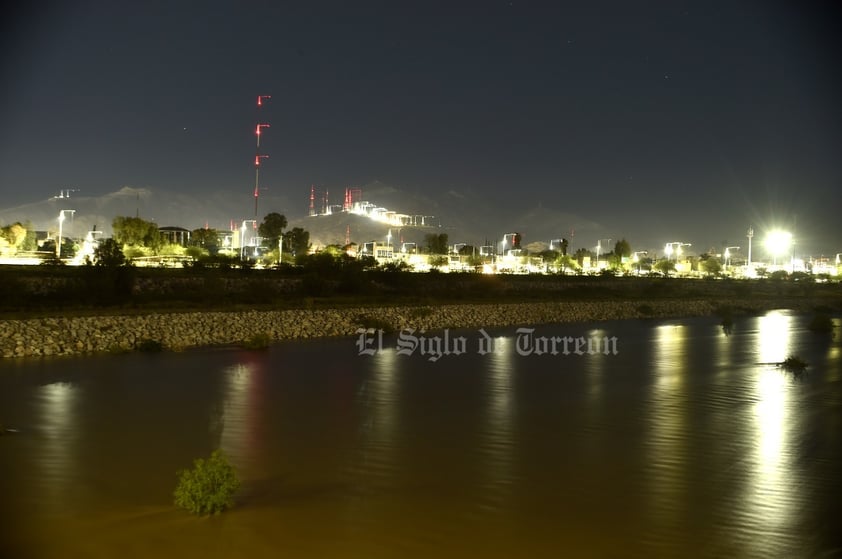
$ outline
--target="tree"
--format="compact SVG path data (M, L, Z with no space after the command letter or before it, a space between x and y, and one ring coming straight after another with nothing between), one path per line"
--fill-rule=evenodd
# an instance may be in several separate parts
M277 246L279 240L283 234L283 230L287 227L287 219L283 215L276 212L271 212L264 217L263 222L259 225L258 230L259 236L263 237L268 245L273 247Z
M618 258L629 257L632 253L630 243L624 238L615 243L615 246L613 252Z
M425 241L429 254L437 254L446 255L448 252L448 236L445 232L440 234L429 234L425 235Z
M713 257L709 257L701 261L700 265L705 273L710 276L716 276L721 272L722 266L718 258Z
M436 269L440 267L448 264L448 260L447 256L443 255L434 255L429 258L429 264L431 267Z
M310 247L309 236L309 232L298 226L283 234L285 251L289 251L295 256L306 254Z
M578 248L575 252L573 256L577 263L582 267L585 257L589 257L593 261L596 257L595 253L587 249L583 248Z
M130 246L144 247L156 250L162 245L161 237L157 225L153 222L144 220L138 217L117 216L112 220L113 236L118 244Z
M127 260L119 243L112 238L102 240L94 250L94 259L96 266L112 268L115 267L126 266Z
M567 253L569 245L569 241L565 238L562 238L561 247L561 253L564 257L565 256L569 253Z
M675 262L669 259L661 259L654 264L653 268L657 271L662 273L667 276L676 269Z
M35 251L38 249L35 229L29 221L25 221L23 225L26 230L26 237L24 241L19 248L20 250L27 251Z
M556 266L560 273L565 274L569 270L576 270L578 265L575 259L569 255L563 254L557 258L556 262Z
M190 238L193 245L205 248L206 249L218 246L219 242L219 230L212 228L200 228L192 231Z
M0 234L15 251L19 250L26 240L27 236L27 229L19 222L5 226L0 230Z

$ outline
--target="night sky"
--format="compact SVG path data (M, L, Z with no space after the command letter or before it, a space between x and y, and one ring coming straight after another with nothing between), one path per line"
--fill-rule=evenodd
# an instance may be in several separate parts
M247 201L253 181L254 125L260 119L272 124L264 137L266 185L304 203L310 183L339 190L377 180L407 191L436 196L455 189L514 208L551 207L609 225L633 241L688 240L698 245L742 244L746 228L794 227L802 251L832 255L842 250L842 74L839 13L832 2L765 1L577 2L488 1L484 2L131 2L111 1L45 3L3 16L0 44L0 184L5 208L54 196L61 188L78 188L88 195L106 194L126 185L179 192L241 191ZM259 118L254 101L259 93L273 95Z

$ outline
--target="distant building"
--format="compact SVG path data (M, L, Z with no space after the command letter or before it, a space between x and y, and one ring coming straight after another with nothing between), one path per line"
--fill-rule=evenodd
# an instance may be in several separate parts
M190 230L184 228L172 226L167 226L163 227L159 227L159 231L161 238L171 244L175 244L183 246L187 246L190 240Z

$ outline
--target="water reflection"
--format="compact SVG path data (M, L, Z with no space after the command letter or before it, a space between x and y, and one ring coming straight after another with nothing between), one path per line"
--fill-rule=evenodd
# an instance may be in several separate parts
M759 318L756 336L758 360L761 364L757 369L753 392L755 400L752 411L750 436L753 441L751 461L752 467L746 482L744 521L751 524L752 532L763 532L768 537L756 542L757 546L770 552L779 551L784 543L780 539L793 532L793 505L798 499L799 483L789 439L791 429L798 426L793 414L792 392L793 386L789 377L782 371L764 364L782 362L792 351L794 343L792 328L793 318L781 312L772 312Z
M592 410L597 410L602 401L602 395L606 360L617 357L602 349L610 347L608 341L611 337L610 333L606 330L602 329L593 329L587 332L587 336L589 340L598 340L597 345L597 351L591 352L585 360L585 364L587 375L587 382L588 404L587 409Z
M510 496L514 473L514 443L513 422L514 406L517 396L512 379L516 367L515 338L501 336L493 339L493 351L484 356L487 367L484 374L484 390L487 402L486 417L481 426L479 446L482 457L481 465L483 478L483 489L490 508L498 508L501 502Z
M261 433L261 423L259 419L262 409L262 394L261 383L263 378L261 362L247 362L234 364L226 368L223 374L223 398L221 414L215 418L218 423L211 425L211 430L219 433L219 445L238 468L257 465L257 455Z
M766 315L758 318L758 327L757 338L759 363L779 363L785 360L791 352L791 342L790 331L792 320L791 316L782 311L772 311Z
M687 330L684 326L667 324L655 328L652 351L653 351L654 381L651 387L649 425L650 423L648 484L653 510L658 511L660 520L666 525L661 537L676 536L680 530L681 516L688 498L686 494L688 469L686 445L687 440L686 425L687 402L685 392L685 369L688 365L687 346Z
M361 473L380 483L396 469L395 452L399 445L396 434L398 426L399 378L399 369L396 362L397 357L395 348L382 348L372 360L373 369L371 373L362 383L357 394L357 401L363 415L359 425L360 444L358 445Z
M69 383L53 383L41 387L38 396L39 420L44 439L37 462L45 493L43 501L46 506L62 510L64 502L69 499L77 469L73 453L77 446L77 440L79 433L76 410L79 388Z

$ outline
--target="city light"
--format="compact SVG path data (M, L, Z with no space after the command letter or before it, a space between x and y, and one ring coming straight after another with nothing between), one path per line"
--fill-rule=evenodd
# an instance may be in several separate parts
M674 253L676 262L680 259L679 258L683 252L683 246L692 246L692 243L676 242L670 242L666 243L664 251L666 256L669 261Z
M792 245L792 234L789 232L781 230L774 230L769 232L765 240L765 244L767 251L773 256L773 265L777 265L777 257L786 254Z

